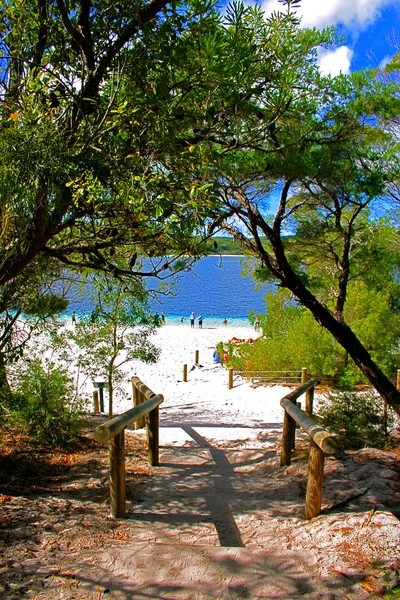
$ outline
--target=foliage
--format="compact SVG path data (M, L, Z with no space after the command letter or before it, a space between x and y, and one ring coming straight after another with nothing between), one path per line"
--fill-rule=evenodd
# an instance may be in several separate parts
M122 2L67 2L11 0L2 6L0 25L0 286L1 340L9 333L10 314L16 309L33 314L34 308L28 299L45 293L41 284L58 278L61 265L73 270L90 270L137 281L153 276L164 280L167 273L183 267L181 261L175 268L175 258L199 253L196 236L202 237L212 186L202 179L203 166L192 161L189 150L181 147L181 160L176 160L173 150L187 128L192 126L190 114L180 114L180 102L198 82L202 69L191 71L190 56L204 32L218 26L219 18L209 2L146 2L136 6ZM151 272L144 272L139 256L153 257ZM44 302L35 309L46 310ZM13 355L19 356L19 346Z
M203 32L218 25L218 18L207 2L179 3L173 6L166 0L139 6L134 10L124 2L114 3L111 11L108 2L36 2L28 0L23 11L18 1L9 2L3 7L0 31L3 68L1 82L3 90L0 117L0 167L1 213L0 284L7 286L32 263L40 270L43 260L60 261L74 268L89 268L128 277L135 271L130 259L135 252L150 255L178 254L196 246L190 236L201 231L202 215L206 214L211 186L203 181L188 151L178 165L171 151L174 142L188 124L186 116L177 117L180 101L197 82L199 74L195 69L187 79L189 68L188 58Z
M337 345L329 334L313 319L312 315L294 300L287 292L281 290L276 293L270 293L266 294L267 306L267 313L261 317L261 328L264 334L255 340L253 344L245 343L231 348L231 362L234 368L247 371L279 371L284 372L293 371L300 372L302 367L306 367L312 376L318 376L331 382L344 366L344 351Z
M217 117L208 127L206 140L200 140L193 150L194 154L208 153L208 181L218 180L220 188L220 204L217 216L209 230L213 232L223 230L239 240L247 251L259 259L258 275L266 281L266 271L299 301L344 350L346 362L348 355L372 384L400 413L400 393L372 357L345 316L352 278L364 275L370 266L379 271L381 261L373 262L363 251L369 232L369 221L372 209L386 193L396 167L396 138L388 128L380 127L380 117L398 114L400 104L396 86L376 82L369 73L357 73L350 76L323 77L317 68L317 47L333 41L332 31L303 30L294 14L275 13L265 21L257 8L234 4L227 9L226 17L225 50L238 74L231 92L224 88L225 98L215 110ZM245 71L238 66L244 62L250 66Z
M6 408L10 418L24 427L28 433L42 440L61 447L67 446L74 441L80 430L83 405L75 396L73 383L70 378L67 369L56 365L49 360L40 361L36 358L25 362L25 369L21 369L19 374L16 388L8 397L5 402Z
M243 248L239 242L235 241L232 237L228 236L224 237L220 236L214 236L207 242L207 249L209 254L232 255L243 255Z
M92 381L103 379L107 384L109 400L109 417L113 412L113 400L115 392L123 393L122 383L128 378L123 367L134 361L155 362L159 354L158 350L149 340L158 325L153 317L148 316L145 293L139 285L136 290L127 289L123 283L108 277L97 277L92 280L91 292L94 309L90 315L81 317L72 328L56 335L62 359L74 365L79 376L84 375Z
M395 423L394 414L390 409L387 413L374 392L340 392L330 393L327 399L318 408L318 416L325 427L338 434L338 438L341 446L348 449L368 446L375 447L384 447L389 442L389 434Z
M310 312L298 303L289 292L279 289L266 295L266 313L261 320L262 337L256 339L254 344L241 345L232 355L233 364L236 368L249 371L298 371L303 367L307 367L309 373L323 381L344 389L354 389L354 385L367 383L365 379L344 350L324 328L319 325ZM345 317L371 354L389 376L394 374L399 363L400 319L397 307L393 307L389 281L386 290L369 289L365 283L356 280L350 288Z
M63 312L68 307L68 301L65 296L68 286L59 270L53 269L48 271L36 270L32 265L25 270L24 276L21 280L17 278L11 285L0 289L0 371L8 365L20 360L24 353L27 345L36 330L49 329L59 313ZM4 371L0 385L7 384Z

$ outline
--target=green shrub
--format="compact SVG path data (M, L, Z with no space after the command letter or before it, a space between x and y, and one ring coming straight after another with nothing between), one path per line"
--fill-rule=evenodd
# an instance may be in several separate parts
M333 433L338 434L339 442L344 448L355 449L367 446L376 447L383 447L388 444L390 430L394 427L395 418L392 409L385 411L384 402L371 391L365 392L332 392L324 403L320 405L317 416L325 427Z
M287 290L283 289L265 294L266 313L261 320L262 336L256 339L254 345L244 344L233 349L226 345L225 349L231 356L230 365L239 370L256 371L299 371L303 367L307 367L308 373L328 385L345 390L354 390L355 386L367 383L366 378L347 353L331 334L318 323L309 310L298 304ZM391 296L389 291L370 290L361 282L354 282L349 290L345 314L346 320L387 376L391 376L397 369L400 359L399 349L400 329L400 318L398 314L391 311Z
M26 370L19 376L16 389L8 401L8 407L14 421L25 426L27 433L57 446L67 446L73 442L80 430L83 406L74 396L74 388L66 370L51 363L44 364L38 358L28 362Z

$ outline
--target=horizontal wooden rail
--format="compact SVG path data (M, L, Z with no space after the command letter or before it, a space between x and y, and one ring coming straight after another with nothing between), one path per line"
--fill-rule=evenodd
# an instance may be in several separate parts
M153 395L153 397L139 405L131 409L120 415L118 415L105 423L97 427L94 432L94 436L97 441L101 443L105 443L114 437L132 423L145 416L151 411L159 406L163 402L164 398L162 395Z
M283 398L280 403L285 410L296 422L313 440L326 454L334 454L337 450L337 442L335 437L316 422L315 420L308 416L290 400L286 398Z
M159 406L164 400L163 395L156 395L136 377L132 377L133 389L138 391L138 395L142 401L135 407L97 427L94 432L95 439L102 443L109 442L110 480L110 489L111 511L112 516L122 518L126 516L125 454L125 439L124 435L126 427L144 418L146 418L149 463L153 466L159 465Z
M229 390L233 388L234 375L249 377L255 379L266 382L276 382L278 379L286 381L291 380L302 381L302 375L301 371L265 371L237 370L230 367L228 369L228 388ZM288 373L297 373L297 375L288 375Z
M265 374L275 374L279 373L283 374L292 373L296 373L297 377L301 377L301 371L299 370L288 371L282 370L275 370L277 371L271 370L262 370L260 371L243 369L241 370L236 370L237 373L245 373L260 374L258 373Z
M292 402L296 400L302 395L307 392L310 388L314 387L318 382L318 380L314 378L315 379L310 379L308 380L300 386L293 391L288 394L281 400L281 405L284 399L290 399Z
M155 395L153 391L144 384L138 377L134 376L131 379L132 385L142 393L146 400L150 398Z
M314 388L317 383L317 379L310 379L283 398L280 402L285 411L282 435L281 454L281 466L291 464L291 454L295 444L296 425L300 426L311 438L308 468L308 477L306 497L305 518L310 519L320 514L322 499L322 492L325 454L334 454L338 448L336 438L321 426L311 417L312 411L312 401ZM306 394L306 409L309 414L305 413L296 405L296 401L302 394ZM303 368L303 378L305 373Z

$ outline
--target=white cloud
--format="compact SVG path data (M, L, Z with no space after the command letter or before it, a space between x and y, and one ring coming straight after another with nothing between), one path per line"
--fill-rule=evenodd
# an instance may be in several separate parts
M364 28L377 19L380 15L380 11L386 6L393 4L395 0L303 0L300 6L296 11L297 15L302 18L302 25L309 27L317 27L319 28L340 23L348 27L359 27ZM285 10L283 6L276 0L265 0L262 6L266 13Z
M383 70L389 62L390 63L393 59L393 55L386 55L379 63L379 68Z
M335 76L341 73L346 74L350 73L350 66L352 57L354 53L348 46L341 46L332 50L320 49L318 51L318 63L322 74Z

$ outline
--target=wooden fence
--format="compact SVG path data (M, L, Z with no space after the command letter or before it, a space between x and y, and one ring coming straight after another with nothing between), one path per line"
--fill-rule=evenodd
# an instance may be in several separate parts
M285 410L282 436L281 453L281 466L291 464L291 452L295 447L296 424L310 436L310 449L308 467L308 477L306 497L305 518L310 519L318 515L321 510L325 454L334 454L337 450L337 445L335 437L319 425L312 417L312 401L314 388L317 383L317 379L310 379L295 390L284 397L280 403ZM305 413L296 405L296 401L302 394L306 394L306 408Z
M238 370L234 370L231 366L228 369L228 389L233 389L234 374L248 378L255 382L262 384L263 383L287 383L294 384L294 382L299 382L304 383L308 379L307 368L303 367L300 371L300 369L293 371L260 371Z
M125 428L133 423L142 423L145 418L147 428L148 456L149 464L153 466L159 465L159 406L164 400L163 395L156 395L136 377L132 377L132 384L134 389L138 390L138 394L134 395L135 407L97 427L94 432L95 439L102 443L109 442L110 480L111 515L118 518L124 518L126 513L125 453L125 438L124 434Z

